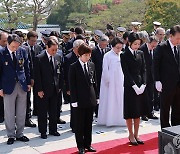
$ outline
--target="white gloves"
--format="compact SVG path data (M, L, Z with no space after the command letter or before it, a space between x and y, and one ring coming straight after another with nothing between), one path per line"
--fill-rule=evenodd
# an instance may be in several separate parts
M157 90L157 91L162 92L162 83L160 81L156 81L155 86Z
M137 95L140 95L141 93L140 89L137 85L133 85L132 87L135 91Z
M140 88L141 94L143 93L146 87L146 85L142 84Z
M97 104L99 104L99 99L97 99Z
M146 85L141 85L140 89L137 85L133 85L132 87L135 91L137 95L139 95L143 93L145 89Z
M71 103L72 107L78 107L78 106L77 102L73 102L75 103Z

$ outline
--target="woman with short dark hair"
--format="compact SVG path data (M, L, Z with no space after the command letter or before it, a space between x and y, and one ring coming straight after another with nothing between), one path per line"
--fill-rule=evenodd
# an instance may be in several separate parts
M122 68L124 75L124 118L126 121L129 133L129 140L132 145L144 144L144 142L139 139L138 134L140 121L140 117L145 114L144 113L145 105L146 92L145 94L146 80L146 70L144 56L142 51L138 50L140 46L141 42L141 40L138 34L134 32L133 32L129 35L128 39L129 43L129 47L126 48L124 53L122 54L121 55L121 62ZM133 132L133 128L134 126L134 130Z

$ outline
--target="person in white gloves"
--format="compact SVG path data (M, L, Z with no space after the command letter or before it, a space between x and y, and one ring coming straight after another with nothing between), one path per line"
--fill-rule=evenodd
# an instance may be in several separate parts
M163 128L173 126L180 125L180 46L179 48L180 42L180 25L175 25L177 26L173 26L170 30L170 38L166 41L158 45L155 51L154 56L154 70L155 86L157 90L157 91L161 92L160 113L161 128ZM169 120L170 110L171 112L171 126Z
M139 139L138 134L139 127L140 121L140 117L144 115L148 112L144 110L148 109L147 108L147 104L146 97L147 99L146 86L146 69L144 56L142 51L138 50L139 46L140 48L141 40L138 34L138 33L131 32L128 38L129 42L129 47L125 49L125 52L121 54L121 62L122 68L124 75L124 118L126 121L129 133L129 140L131 145L145 144L144 143L144 142ZM134 130L133 132L133 128L134 126Z

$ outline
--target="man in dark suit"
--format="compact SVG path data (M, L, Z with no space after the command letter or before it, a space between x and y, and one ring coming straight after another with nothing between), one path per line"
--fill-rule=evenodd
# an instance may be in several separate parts
M64 66L63 64L64 76L65 86L68 97L69 96L68 100L70 103L70 93L69 82L68 78L69 70L70 65L78 60L78 47L85 42L82 40L76 40L73 44L73 51L64 57ZM70 128L71 126L73 133L74 131L74 121L75 115L73 114L73 110L72 106L70 106L71 110L70 117Z
M157 37L153 36L150 36L149 38L149 42L147 43L145 43L139 48L142 52L143 50L146 65L147 77L147 83L146 87L148 96L148 109L149 113L148 113L142 117L142 120L148 121L148 117L150 119L158 119L154 114L153 110L154 102L153 104L154 98L154 91L155 85L154 87L153 66L153 53L154 47L155 49L158 43L158 41Z
M180 43L180 25L175 25L177 26L173 26L170 30L170 39L158 45L155 51L154 58L154 67L155 77L156 85L155 83L156 88L161 94L160 114L161 128L173 126L180 125L180 95L180 61L179 50L177 47ZM171 126L169 122L169 117L170 107L171 109Z
M58 49L58 40L56 39L49 39L47 43L47 50L36 57L35 62L35 77L36 91L38 95L38 128L42 139L46 139L47 137L47 112L49 115L49 134L52 135L56 136L60 136L60 135L57 131L57 108L58 94L61 89L62 85L61 84L62 77L60 76L62 75L61 70L61 58L60 56L56 54Z
M1 32L0 35L0 50L4 48L6 45L7 47L7 43L8 33L4 32ZM4 106L3 97L0 96L0 122L1 124L4 120Z
M23 134L24 127L25 123L26 105L27 91L30 91L31 86L30 85L30 76L29 63L27 53L23 48L19 47L21 43L21 40L19 36L15 34L13 34L8 36L8 43L7 47L6 47L0 51L0 96L3 96L4 98L5 123L8 139L7 144L13 144L15 140L15 139L21 141L26 142L30 140L25 136Z
M39 42L38 46L39 44L44 51L46 49L46 45L48 40L50 36L50 33L53 31L49 30L47 30L39 32L42 34L41 39L42 39L40 43Z
M30 67L31 81L31 85L33 88L33 114L36 115L37 115L37 96L35 95L34 78L34 64L35 56L36 56L41 53L42 49L41 46L40 46L36 44L38 37L38 36L37 32L33 31L29 31L27 34L27 42L26 42L21 46L25 48L26 48L27 52L28 52L28 56L30 63ZM31 118L31 101L30 99L31 95L31 91L27 93L27 106L26 117L25 126L28 127L36 127L36 125L32 122L30 118Z
M73 47L73 43L76 39L77 35L84 34L84 29L83 31L82 27L76 27L75 29L75 33L74 31L75 35L73 39L72 37L68 42L66 48L68 51L71 51Z
M108 43L109 39L106 35L102 35L99 39L98 41L98 45L94 48L92 52L92 56L91 59L94 64L95 64L95 68L97 77L97 84L98 94L100 91L101 76L102 74L102 66L104 54L109 51L109 48L107 48ZM98 115L98 104L95 110L96 118Z
M75 112L77 120L75 122L75 136L77 145L79 152L79 154L84 154L86 149L90 152L96 152L96 151L92 146L91 148L92 136L92 126L94 107L95 107L97 102L96 99L98 98L96 94L97 94L96 87L95 66L92 62L88 62L91 56L91 48L86 44L81 44L78 49L79 57L80 55L79 60L78 60L70 66L69 73L69 78L71 98L71 103L73 108L75 108Z

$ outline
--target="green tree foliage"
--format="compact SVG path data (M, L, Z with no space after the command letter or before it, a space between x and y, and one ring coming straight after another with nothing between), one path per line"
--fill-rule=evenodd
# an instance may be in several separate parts
M22 1L16 0L0 0L1 6L1 11L0 18L5 19L5 28L9 29L10 28L15 28L18 24L21 21L25 20L28 16L28 14L26 4L28 0L20 0Z
M173 26L173 25L180 24L180 1L174 0L147 0L147 4L148 8L145 15L145 22L146 26L145 27L147 31L151 32L153 28L153 21L158 21L162 23L162 27L166 28L166 29Z
M57 9L52 12L52 14L48 17L47 22L47 23L54 24L59 24L62 28L63 29L65 28L68 21L68 18L70 14L75 12L80 13L89 12L88 5L88 1L86 0L64 0L64 5L63 5Z

